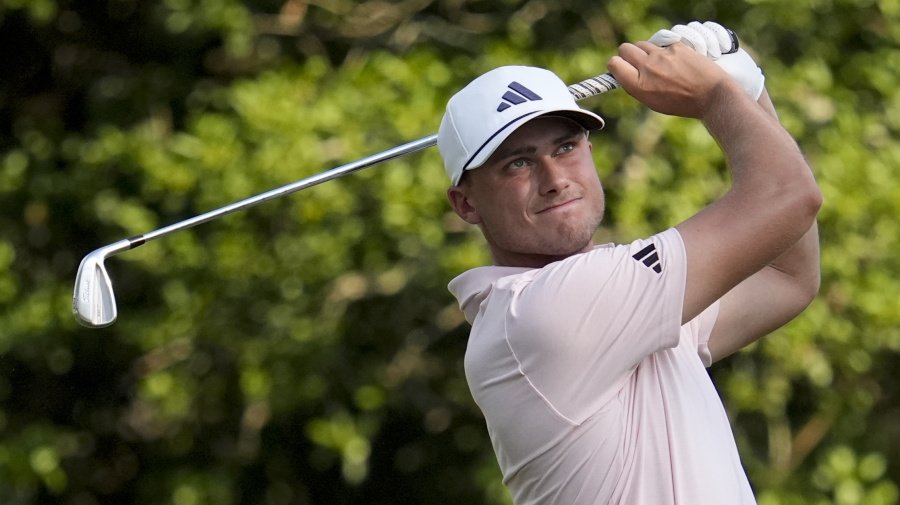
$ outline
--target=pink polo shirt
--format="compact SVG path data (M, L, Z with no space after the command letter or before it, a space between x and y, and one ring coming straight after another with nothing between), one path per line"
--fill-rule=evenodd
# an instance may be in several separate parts
M472 326L465 358L465 372L473 397L482 410L504 479L517 505L540 504L756 504L742 465L726 413L706 370L710 360L707 342L719 310L716 303L687 325L680 325L685 283L686 257L679 233L674 228L647 239L620 246L604 245L539 269L491 266L473 269L454 279L449 285Z

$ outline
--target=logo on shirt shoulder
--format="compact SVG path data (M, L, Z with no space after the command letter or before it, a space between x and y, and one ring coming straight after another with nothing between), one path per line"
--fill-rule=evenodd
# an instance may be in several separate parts
M502 97L502 101L498 107L496 112L501 112L515 105L518 105L527 101L535 101L542 100L541 97L526 87L515 81L513 81L507 86L511 91L506 91Z
M652 243L632 256L636 260L641 262L646 266L658 274L662 273L662 269L660 259L656 250L655 244Z

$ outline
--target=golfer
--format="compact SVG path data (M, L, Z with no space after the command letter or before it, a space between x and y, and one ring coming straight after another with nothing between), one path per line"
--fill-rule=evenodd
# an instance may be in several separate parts
M722 36L719 25L693 23L657 33L651 40L670 37L666 48L647 41L621 45L607 67L630 95L659 113L700 119L721 147L732 175L732 188L722 197L678 226L626 245L592 244L604 213L604 192L592 159L588 132L603 127L602 118L578 107L562 81L548 70L528 67L500 67L477 78L450 100L439 131L438 145L452 183L447 197L458 216L481 229L492 254L493 265L467 271L449 283L472 327L465 357L465 372L473 397L481 408L505 482L516 504L755 504L724 408L705 368L791 320L812 301L819 287L818 241L815 220L823 198L803 155L779 122L756 63L743 51L726 55L710 41Z

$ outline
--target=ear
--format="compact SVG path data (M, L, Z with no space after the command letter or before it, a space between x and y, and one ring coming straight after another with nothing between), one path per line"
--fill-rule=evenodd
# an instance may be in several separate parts
M447 189L447 195L451 205L456 213L467 223L476 225L481 223L481 219L474 205L471 203L467 194L467 188L460 186L453 186Z

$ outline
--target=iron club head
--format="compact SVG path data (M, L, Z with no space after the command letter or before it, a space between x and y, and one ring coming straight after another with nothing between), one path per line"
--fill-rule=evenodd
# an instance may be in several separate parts
M96 250L85 256L80 265L77 273L73 301L73 312L77 321L84 326L94 328L104 327L113 323L117 317L116 303L112 284L104 263L107 257L132 248L132 241L126 239Z

